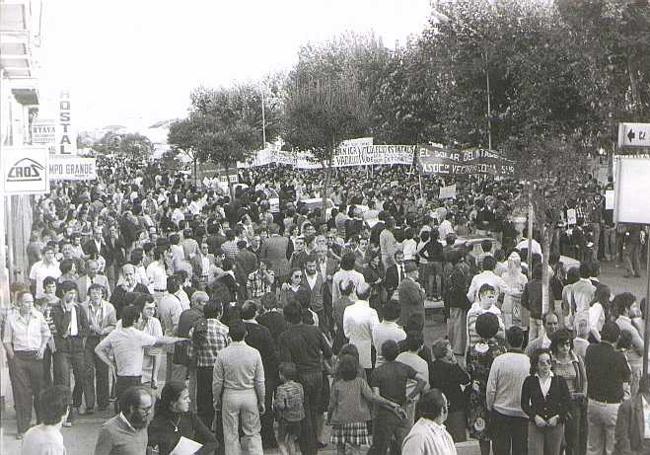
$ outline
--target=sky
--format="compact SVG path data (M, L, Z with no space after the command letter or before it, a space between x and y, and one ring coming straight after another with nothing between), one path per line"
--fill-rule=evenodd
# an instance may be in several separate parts
M420 33L427 23L431 0L167 0L44 0L42 46L40 50L41 118L55 118L56 94L62 88L70 88L73 127L79 131L117 124L133 128L143 128L157 121L185 117L189 104L189 93L198 86L216 87L259 80L268 74L289 69L296 61L299 47L308 42L324 42L350 30L360 33L373 32L390 48L397 42L404 44L408 36Z

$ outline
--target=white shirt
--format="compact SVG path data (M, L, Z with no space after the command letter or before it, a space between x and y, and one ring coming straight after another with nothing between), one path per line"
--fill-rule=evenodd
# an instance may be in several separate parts
M350 343L356 346L359 352L359 362L361 367L367 369L372 367L371 353L372 337L372 332L374 327L379 324L379 320L376 310L369 307L368 301L358 300L353 304L345 308L343 318L343 327L345 336L350 340Z
M73 306L70 312L71 312L71 316L69 328L69 335L72 336L77 336L79 332L78 331L78 323L77 318L76 305L73 305Z
M470 302L476 302L478 299L478 293L483 284L488 284L495 288L498 294L504 293L508 288L508 287L504 280L492 271L483 271L473 277L468 291L467 296Z
M116 362L118 376L139 376L142 374L144 354L144 347L154 345L158 339L133 327L124 328L119 327L114 330L103 340L96 346L96 351L103 352L108 356L112 353Z
M427 362L419 356L416 352L407 351L399 354L395 360L398 361L413 368L417 374L417 378L425 381L426 385L422 392L426 392L429 388L429 371ZM409 396L415 389L417 385L417 380L408 379L406 386L406 395Z
M32 269L31 267L29 278L35 281L36 287L35 297L36 299L44 297L43 281L47 276L51 276L55 279L61 277L61 272L59 268L59 263L55 261L51 264L47 264L42 260L33 264Z
M554 376L553 372L550 372L549 376L545 378L540 377L537 373L536 375L538 378L540 386L541 391L544 397L546 397L547 396L550 389L551 384L553 376Z
M146 272L149 280L149 290L152 294L156 291L165 291L167 287L167 274L165 268L158 261L154 261L146 268Z
M384 320L379 324L374 326L372 330L372 342L377 354L375 367L381 366L384 362L383 356L381 354L381 347L386 341L391 340L398 342L403 340L407 337L405 331L398 325L396 321L390 321Z
M402 453L410 455L457 455L457 451L453 439L444 426L426 418L420 418L413 426L408 434L405 438L402 445Z

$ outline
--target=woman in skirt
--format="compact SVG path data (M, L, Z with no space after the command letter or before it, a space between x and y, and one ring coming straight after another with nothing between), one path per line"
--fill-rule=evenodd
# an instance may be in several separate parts
M368 436L367 421L371 419L370 403L375 403L380 406L390 409L402 418L405 418L405 412L398 404L388 400L374 393L366 381L358 375L358 359L351 355L347 354L340 357L337 369L337 379L332 385L328 413L328 423L332 425L331 442L337 446L337 454L343 455L347 452L345 447L350 446L352 455L360 453L360 446L369 444Z

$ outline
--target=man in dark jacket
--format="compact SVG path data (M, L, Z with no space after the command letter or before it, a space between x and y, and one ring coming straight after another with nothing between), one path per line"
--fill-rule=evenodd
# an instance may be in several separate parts
M89 324L87 314L77 302L77 284L69 280L61 284L62 297L57 304L52 306L51 315L53 323L56 328L54 338L56 350L53 354L54 374L54 385L62 385L68 388L72 398L72 390L70 380L70 368L74 375L75 381L82 384L83 393L87 396L87 402L94 402L94 396L91 401L88 395L92 393L85 364L84 349L86 339L89 333ZM64 426L68 427L72 425L74 413L71 408ZM81 405L81 395L77 395L78 402L72 403L73 408L78 412ZM89 408L85 411L91 414L93 410Z
M620 405L617 416L615 434L615 453L622 455L640 455L650 453L650 436L645 429L648 423L646 419L647 414L646 410L650 401L650 378L645 377L640 380L638 393L632 399L626 400Z

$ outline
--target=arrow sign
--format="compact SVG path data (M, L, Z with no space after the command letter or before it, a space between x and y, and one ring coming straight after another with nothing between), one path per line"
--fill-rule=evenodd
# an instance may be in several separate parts
M619 123L618 142L618 148L631 147L650 147L650 123Z

